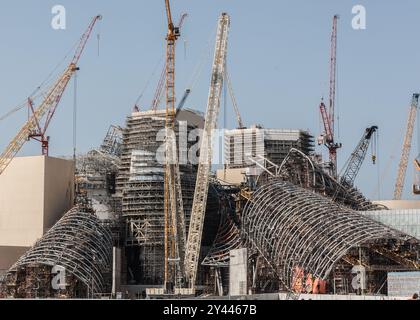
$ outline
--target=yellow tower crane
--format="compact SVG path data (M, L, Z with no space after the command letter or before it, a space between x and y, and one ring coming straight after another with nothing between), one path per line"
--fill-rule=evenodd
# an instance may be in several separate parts
M168 295L174 293L174 288L181 288L184 277L183 270L184 256L186 239L185 224L179 165L177 154L175 127L176 108L175 107L175 52L176 42L180 36L180 31L179 27L175 27L172 18L171 9L169 0L165 0L166 11L168 23L168 30L166 38L166 116L165 127L166 131L165 150L164 199L164 252L165 256L164 267L164 287Z

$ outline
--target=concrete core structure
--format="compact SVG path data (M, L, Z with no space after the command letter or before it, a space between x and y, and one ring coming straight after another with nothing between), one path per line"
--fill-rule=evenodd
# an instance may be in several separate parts
M21 254L34 245L36 241L42 237L72 206L74 202L74 165L72 161L43 156L15 158L0 176L0 273L12 265Z

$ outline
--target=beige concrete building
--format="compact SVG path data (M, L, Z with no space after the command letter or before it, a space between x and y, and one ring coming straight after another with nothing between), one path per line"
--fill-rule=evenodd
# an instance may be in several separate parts
M374 201L375 204L380 204L385 206L390 209L420 209L420 201L418 200L381 200L379 201Z
M28 248L32 246L50 228L73 206L74 198L74 165L72 161L42 156L15 158L0 176L0 271L6 269Z
M222 185L225 184L236 185L238 186L245 182L246 182L246 174L249 169L247 168L238 168L236 169L220 169L216 171L217 178Z

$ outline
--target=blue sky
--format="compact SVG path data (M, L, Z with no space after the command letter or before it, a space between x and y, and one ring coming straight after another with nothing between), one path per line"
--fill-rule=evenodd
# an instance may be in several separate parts
M379 175L382 182L380 198L391 198L393 190L411 96L413 92L420 91L420 60L418 34L420 27L420 2L415 0L396 1L384 0L287 0L267 0L261 1L239 0L173 0L173 15L177 18L183 11L189 14L178 48L177 71L177 95L181 96L201 58L206 55L209 39L212 49L218 15L225 10L231 15L231 29L228 58L229 69L240 110L246 124L258 123L266 127L308 129L315 137L322 131L318 109L321 96L328 94L328 72L331 23L333 14L340 13L338 56L338 103L340 119L340 140L344 146L339 153L339 167L343 165L367 126L379 125L379 163L374 167L368 157L356 183L369 197L378 198L377 185ZM99 58L95 34L89 43L80 63L78 102L78 148L80 153L99 145L110 124L123 124L136 99L147 83L164 53L166 21L163 1L149 0L53 0L2 0L0 4L0 115L4 114L23 101L64 57L78 39L93 16L100 12L104 18L95 32L100 31L101 37ZM51 137L51 155L70 155L72 151L72 123L73 85L70 84L49 130ZM188 102L189 107L204 111L207 98L210 75L210 57ZM0 148L4 147L27 118L24 110L0 122ZM67 29L59 31L51 29L51 8L59 3L67 8ZM363 4L367 10L367 30L356 31L351 28L352 7L357 4ZM416 132L406 181L405 198L412 198L410 191L414 172L412 159L418 154ZM159 75L158 70L140 102L145 110L149 107ZM39 146L31 141L22 149L21 155L39 154ZM230 105L227 112L227 126L232 128L237 124ZM325 154L325 148L318 148Z

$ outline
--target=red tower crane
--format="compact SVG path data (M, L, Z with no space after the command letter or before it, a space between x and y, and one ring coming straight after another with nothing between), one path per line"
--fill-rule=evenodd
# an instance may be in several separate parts
M343 144L335 142L335 109L336 83L337 53L337 24L339 17L338 15L334 15L333 20L333 26L331 40L331 49L330 72L329 107L327 112L327 107L322 100L320 106L320 110L324 127L324 133L320 136L319 144L323 144L329 149L329 169L330 173L333 177L337 177L337 150L341 148Z

